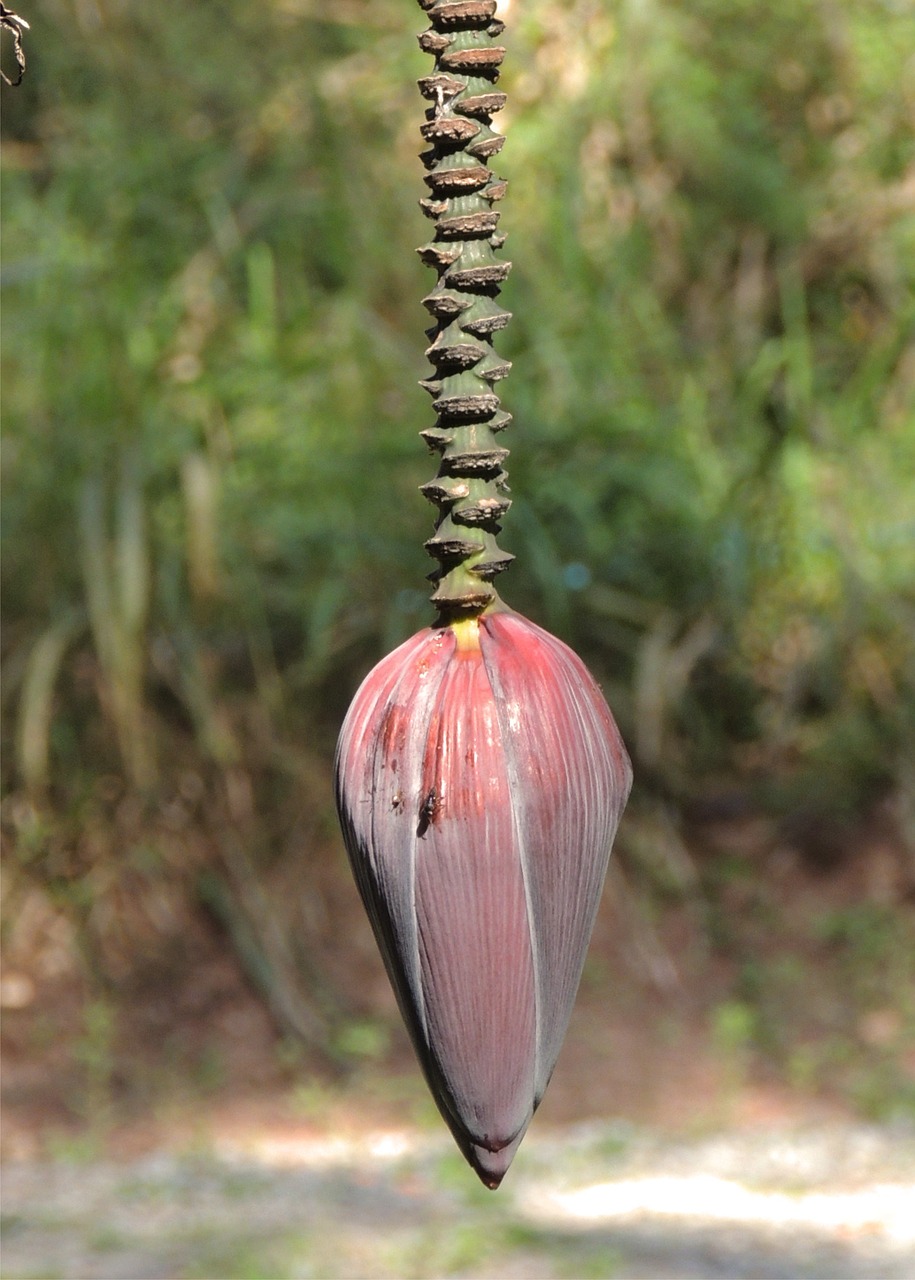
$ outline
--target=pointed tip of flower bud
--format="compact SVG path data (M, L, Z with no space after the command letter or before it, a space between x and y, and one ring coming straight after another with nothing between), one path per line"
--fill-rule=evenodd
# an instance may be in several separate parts
M470 1145L464 1152L465 1157L484 1185L491 1190L498 1190L511 1164L523 1137L523 1132L507 1146L495 1152L478 1145Z
M503 1179L552 1073L569 1022L617 825L632 781L629 761L607 704L581 660L562 642L516 613L503 608L477 618L423 630L378 664L359 689L342 728L336 764L337 801L349 858L413 1042L434 1097L462 1152L485 1184L495 1189Z

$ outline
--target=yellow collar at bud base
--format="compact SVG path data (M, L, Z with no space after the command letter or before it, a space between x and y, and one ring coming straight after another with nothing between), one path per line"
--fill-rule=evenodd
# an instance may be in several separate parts
M451 629L455 636L457 652L462 653L480 651L480 626L478 617L459 619L451 624Z

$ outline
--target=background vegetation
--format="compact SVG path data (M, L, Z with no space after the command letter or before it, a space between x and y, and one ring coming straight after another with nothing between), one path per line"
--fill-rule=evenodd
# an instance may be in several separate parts
M357 681L382 652L431 618L423 585L431 513L415 490L432 472L416 433L431 421L423 392L421 219L419 10L402 0L287 0L158 6L133 0L49 0L29 17L29 75L4 103L4 764L8 931L36 890L69 921L93 989L116 993L142 967L180 965L190 919L216 917L285 1029L338 1059L361 1044L329 954L339 928L335 885L344 874L327 779L337 727ZM884 868L882 898L820 920L819 944L850 948L885 975L915 884L915 9L900 0L514 0L509 8L504 217L515 267L503 297L516 316L499 346L516 365L503 397L515 414L512 509L504 542L520 559L503 586L510 602L571 641L602 681L635 757L638 785L621 842L621 864L645 906L691 897L713 947L732 939L722 884L762 885L768 866L704 838L709 823L765 821L765 850L790 848L828 883L868 859ZM774 1032L757 972L741 969L743 987L717 1011L714 1033L729 1051ZM817 1067L794 1056L799 1079Z

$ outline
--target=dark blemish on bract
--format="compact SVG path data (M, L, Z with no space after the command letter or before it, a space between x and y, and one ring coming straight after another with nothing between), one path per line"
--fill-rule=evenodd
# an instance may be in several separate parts
M437 791L433 788L426 795L421 806L416 835L420 838L424 837L431 823L435 821L438 811L439 803Z

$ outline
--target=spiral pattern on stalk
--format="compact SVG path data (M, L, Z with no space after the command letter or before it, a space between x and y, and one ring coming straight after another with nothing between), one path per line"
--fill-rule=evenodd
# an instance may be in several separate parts
M440 565L429 577L437 586L432 598L444 618L481 611L498 597L491 580L514 559L496 545L501 519L510 506L504 463L509 451L498 442L498 435L511 421L493 387L511 368L493 348L492 338L511 318L496 300L512 265L497 255L505 237L498 232L499 212L494 207L505 193L506 182L492 173L488 161L500 151L505 139L491 127L492 117L505 105L505 94L494 90L505 51L497 42L505 26L495 16L497 0L418 0L432 23L419 37L420 47L435 57L434 73L418 80L420 91L429 104L421 131L430 148L422 156L430 195L419 204L435 225L432 241L418 249L421 259L438 273L438 283L422 302L435 319L426 353L435 374L421 384L432 395L438 421L421 435L441 457L438 475L421 490L439 510L434 536L424 545Z

